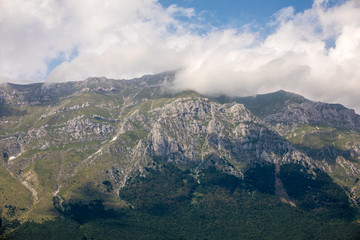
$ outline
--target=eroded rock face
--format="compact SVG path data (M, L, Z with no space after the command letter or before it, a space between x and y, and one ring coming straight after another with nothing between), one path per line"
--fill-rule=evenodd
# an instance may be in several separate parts
M63 128L61 130L65 133L70 133L75 137L79 137L87 133L94 133L98 135L103 135L108 134L114 131L114 130L113 126L94 122L90 119L83 116L79 116L67 122Z
M224 161L224 160L244 165L257 162L269 162L273 163L294 162L306 162L310 163L310 159L302 153L294 148L291 144L276 133L267 128L263 122L252 114L241 104L234 103L222 105L211 101L206 98L193 98L181 98L160 108L155 109L149 113L138 111L134 112L127 120L121 133L125 133L134 131L134 125L147 129L149 132L142 143L143 147L139 149L144 153L134 155L150 156L153 154L167 160L195 167L202 165L210 159L216 162Z
M279 123L290 126L294 125L307 124L326 124L332 127L341 128L348 128L353 129L360 130L360 117L356 114L354 110L348 109L338 104L329 104L317 102L305 101L307 102L291 104L287 106L277 113L269 115L264 118L265 121L275 125Z
M7 136L7 137L0 140L0 146L2 150L3 153L7 153L5 154L9 157L8 158L21 152L21 141L24 135L24 133L19 133L11 136Z
M38 199L42 198L45 191L58 191L66 188L70 191L90 182L95 186L100 186L104 180L110 181L114 189L113 195L137 173L145 177L147 169L162 163L171 162L195 172L211 166L241 177L243 170L256 164L269 163L280 165L286 163L299 163L310 168L318 167L329 173L342 174L338 179L350 178L355 181L360 168L357 161L360 157L359 144L357 140L360 123L359 116L352 111L339 105L312 102L300 97L295 97L290 101L285 98L284 102L274 102L275 109L262 106L266 101L257 105L260 114L254 115L255 110L233 101L226 101L222 104L211 97L205 97L195 93L185 93L181 95L172 95L164 90L163 80L168 77L148 76L131 81L118 81L100 78L92 78L82 82L58 84L45 87L41 85L28 86L8 85L0 89L0 106L4 114L0 115L1 138L0 143L4 163L15 176L21 178L39 192ZM344 153L342 157L335 156L333 161L314 160L304 149L286 139L290 132L295 137L297 127L308 124L313 126L311 131L319 131L314 127L319 123L335 128L355 130L353 134L344 136L344 149L333 153ZM335 143L331 143L323 149L315 149L317 154L337 148ZM36 185L26 175L38 176ZM353 194L358 195L360 184L351 190ZM313 132L305 130L302 134L306 137ZM41 183L42 179L46 179L47 183ZM340 140L343 136L334 136ZM351 162L346 156L352 157ZM69 184L79 184L74 187Z

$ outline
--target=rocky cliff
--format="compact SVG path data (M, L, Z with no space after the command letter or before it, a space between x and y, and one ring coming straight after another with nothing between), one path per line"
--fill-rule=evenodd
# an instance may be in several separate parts
M192 173L197 182L200 171L212 167L243 179L246 171L255 166L275 166L280 177L280 166L287 164L298 164L315 177L318 169L328 174L344 189L355 205L360 194L357 175L360 171L360 116L340 105L313 102L298 95L282 92L247 98L235 98L203 96L191 91L179 93L168 91L165 84L175 76L170 72L131 80L111 80L103 78L91 78L81 82L72 82L50 85L38 84L26 85L2 84L0 90L0 148L2 155L1 166L8 188L19 189L17 193L2 189L2 209L11 202L25 210L16 212L13 217L26 216L33 218L51 215L52 201L54 196L64 201L89 201L95 199L104 199L112 206L123 206L124 202L118 196L119 190L127 185L136 176L146 176L151 169L155 169L165 163L171 163ZM287 195L278 177L277 182L279 198ZM19 193L27 196L19 199Z

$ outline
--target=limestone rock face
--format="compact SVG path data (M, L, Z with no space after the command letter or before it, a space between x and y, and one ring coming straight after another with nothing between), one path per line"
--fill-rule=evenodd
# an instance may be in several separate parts
M353 129L360 130L360 116L356 114L354 110L348 109L338 104L328 104L324 103L307 101L303 103L298 104L298 103L289 105L284 108L280 111L274 114L269 115L264 118L264 121L271 123L272 125L276 125L278 123L289 126L305 124L309 124L313 125L318 124L326 124L332 127L339 128L348 128Z
M295 162L301 162L311 164L311 160L275 132L267 128L263 121L256 117L241 104L236 103L222 104L210 101L208 98L196 97L190 97L186 98L180 98L162 107L160 107L148 112L136 111L126 120L125 126L122 130L123 135L134 131L134 125L147 129L148 133L143 139L146 149L142 156L147 157L154 155L161 157L167 161L171 161L195 167L205 166L210 159L214 160L214 155L219 160L236 165L242 165L266 162L274 163ZM232 165L232 170L236 172L236 167ZM136 154L140 157L141 153Z
M360 184L357 178L360 168L360 115L340 105L313 102L283 91L262 98L230 99L222 99L191 92L174 93L167 87L176 74L170 72L131 80L114 80L102 78L90 78L81 82L60 83L51 85L39 84L26 85L0 84L0 148L2 155L0 167L4 168L19 184L23 184L40 201L44 198L59 194L66 198L86 192L86 189L91 189L100 194L111 194L117 196L119 189L136 176L145 176L149 170L170 162L195 174L210 166L237 176L243 176L244 171L255 165L298 163L309 169L319 168L327 173L346 188L354 199L360 196ZM103 181L112 185L113 192L104 192ZM37 176L36 181L27 176Z

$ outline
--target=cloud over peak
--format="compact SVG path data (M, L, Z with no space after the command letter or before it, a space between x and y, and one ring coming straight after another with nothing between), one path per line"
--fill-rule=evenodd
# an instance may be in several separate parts
M205 60L200 56L193 58L193 63L178 75L177 88L190 88L205 93L237 95L250 95L282 89L299 93L312 99L333 102L340 102L349 107L360 109L359 103L360 97L358 93L360 86L360 7L357 1L347 1L339 5L329 6L328 1L316 1L311 9L295 14L291 7L283 9L274 15L275 20L270 23L275 26L274 32L265 37L264 41L259 41L255 33L247 33L254 42L239 48L233 47L232 42L226 40L221 44L215 44L209 48ZM245 37L243 33L236 33L231 37L232 41ZM225 35L225 31L221 33Z
M193 9L183 8L173 5L165 9L156 0L110 1L82 0L75 1L39 0L34 1L14 0L2 0L0 4L0 35L2 42L0 49L0 75L4 79L14 79L45 80L52 82L81 80L91 76L105 76L109 78L128 78L175 69L181 69L174 84L175 89L191 89L208 94L225 94L239 96L258 94L282 89L299 93L316 100L342 103L359 111L360 96L357 91L360 87L360 3L356 0L341 1L315 0L311 9L296 14L292 7L285 8L276 13L269 20L267 28L271 29L267 35L245 26L240 29L219 28L212 26L204 25L200 15Z

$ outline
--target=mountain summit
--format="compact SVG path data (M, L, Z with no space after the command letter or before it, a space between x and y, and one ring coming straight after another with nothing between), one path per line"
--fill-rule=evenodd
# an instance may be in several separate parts
M60 215L69 221L80 236L97 236L87 228L93 219L104 219L102 214L125 212L131 220L121 227L127 237L139 237L125 227L130 223L148 226L144 219L150 215L162 222L174 213L182 215L181 219L171 221L185 221L186 216L211 216L215 222L222 220L227 211L243 211L243 218L251 216L248 224L263 224L267 221L282 221L276 216L268 217L269 213L293 214L300 227L310 227L305 223L315 215L321 220L314 223L315 227L334 225L331 235L353 237L356 231L352 228L348 235L342 233L344 226L353 227L360 195L360 116L339 104L330 104L310 101L299 95L283 91L251 97L204 96L192 91L174 93L168 89L169 81L175 77L173 71L131 80L112 80L104 78L90 78L84 81L52 84L33 84L29 85L1 84L0 89L0 147L2 155L0 162L0 205L3 231L7 233L15 219L25 222L30 219L40 223L45 219L57 219ZM165 233L157 227L145 230L146 234L159 234L160 238L172 238L176 228L166 220L169 230ZM223 235L250 238L259 235L245 235L239 222ZM8 236L18 238L29 227L24 223ZM249 212L243 207L261 207L260 203L268 207L260 211ZM184 230L182 238L188 238L191 227L181 222ZM311 229L310 233L320 237L327 236L324 232ZM205 238L210 233L200 232L189 238ZM274 236L278 236L268 225L264 228ZM252 214L266 214L257 221ZM294 235L297 231L289 226L289 232ZM214 221L205 226L213 227ZM210 209L220 214L209 213ZM80 224L86 230L80 231Z

